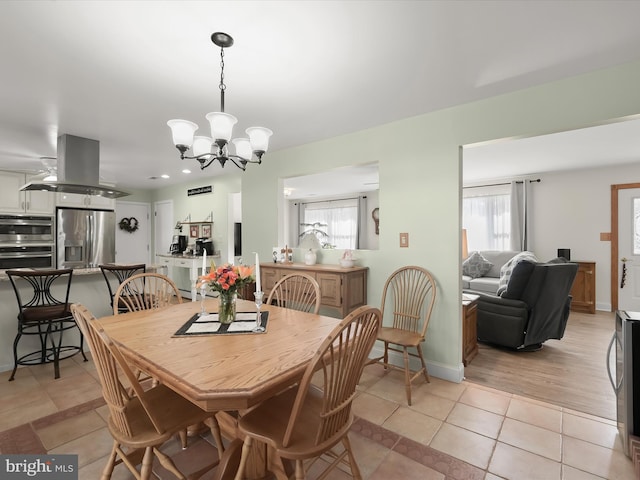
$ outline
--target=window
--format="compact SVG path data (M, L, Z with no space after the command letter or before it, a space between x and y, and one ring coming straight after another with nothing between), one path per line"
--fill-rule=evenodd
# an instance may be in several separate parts
M321 245L327 244L339 249L354 249L358 248L358 198L350 199L303 203L300 206L302 223L310 225L315 224L324 225L317 228L327 233L327 237L319 238ZM300 233L304 232L305 227L301 226Z
M469 191L465 191L463 201L463 228L467 228L468 251L483 250L510 250L510 194L507 186L506 188L486 187L473 188Z

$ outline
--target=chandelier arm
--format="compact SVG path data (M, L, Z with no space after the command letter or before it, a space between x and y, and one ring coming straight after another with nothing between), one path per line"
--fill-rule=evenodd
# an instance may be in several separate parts
M246 171L246 168L244 164L244 159L235 155L230 155L226 158L229 160L240 169L244 171ZM240 161L242 164L243 165L239 165L237 161L236 163L236 159L240 160Z

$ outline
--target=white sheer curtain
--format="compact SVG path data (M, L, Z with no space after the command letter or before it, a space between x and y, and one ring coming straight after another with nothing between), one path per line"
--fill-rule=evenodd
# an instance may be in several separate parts
M483 193L479 192L473 196L464 196L463 201L463 226L467 231L468 247L469 251L484 250L507 250L511 249L510 236L511 230L510 207L510 195L506 193Z
M351 199L304 203L301 204L301 214L302 222L308 224L319 223L328 225L319 229L324 229L329 236L325 242L339 249L354 249L358 248L358 215L359 203L357 198Z

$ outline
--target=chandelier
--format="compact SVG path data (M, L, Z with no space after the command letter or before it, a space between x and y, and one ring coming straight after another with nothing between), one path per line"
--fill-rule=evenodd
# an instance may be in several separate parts
M260 164L263 154L268 150L269 137L274 133L265 127L251 127L245 130L249 138L238 138L231 140L233 126L237 123L236 117L226 113L224 103L226 86L224 82L224 49L233 46L234 40L230 35L220 32L216 32L211 35L211 40L216 46L220 47L221 69L219 89L220 89L220 112L209 112L206 117L210 124L211 137L203 136L194 136L199 125L187 120L177 119L168 120L167 124L171 129L174 144L179 151L181 159L196 159L200 164L200 168L204 169L217 160L223 168L228 159L244 172L248 163L255 163ZM235 154L229 154L229 141L235 145ZM186 155L191 148L193 155Z

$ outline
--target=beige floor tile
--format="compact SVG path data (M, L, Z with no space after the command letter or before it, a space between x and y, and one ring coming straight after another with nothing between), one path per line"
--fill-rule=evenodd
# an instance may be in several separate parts
M486 473L484 480L503 480L502 477L499 477L491 473Z
M391 451L384 459L378 468L374 471L372 475L368 477L363 477L371 480L389 480L393 479L412 480L445 480L445 475L399 454L395 452Z
M52 363L31 366L27 367L40 384L44 386L81 373L86 371L72 358L66 358L68 359L61 360L59 364L60 372L60 378L56 379L54 377L54 367Z
M86 435L59 446L49 451L49 454L78 454L78 464L79 468L92 463L99 459L104 457L110 453L113 445L113 438L106 427L90 433Z
M36 432L45 448L49 450L83 436L89 433L105 427L105 422L94 410L83 414L77 415L44 428L36 431Z
M526 402L530 404L535 404L549 409L561 411L564 409L557 405L546 402L531 398L525 397L519 395L513 394L512 398L517 400Z
M361 376L360 381L357 387L360 390L365 390L369 388L378 381L385 375L385 371L383 367L379 365L372 364L372 365L365 367Z
M602 477L597 476L583 471L567 465L562 465L562 480L602 480Z
M497 440L504 418L505 417L481 409L460 403L457 403L446 420L447 423L458 426Z
M623 449L617 429L615 426L588 418L565 413L563 416L563 434L608 448L615 449L622 453Z
M444 423L432 441L429 446L435 449L448 454L482 469L486 469L495 446L496 441L484 436L456 426Z
M390 452L389 449L371 440L360 435L350 434L349 437L357 464L362 474L363 478L369 478L370 476Z
M398 404L377 396L364 392L360 392L353 402L353 413L358 416L378 425L382 425L387 418L389 418L398 407Z
M609 479L631 480L635 478L632 461L621 452L603 447L571 437L565 435L563 443L563 463L589 473Z
M498 391L493 391L473 386L471 386L466 388L461 396L459 401L465 404L469 405L501 415L505 415L511 399L508 394L495 393Z
M390 370L379 380L366 390L367 392L397 403L401 405L407 405L406 393L403 373L398 371ZM417 379L412 387L415 388L424 380Z
M0 389L0 401L6 396L14 395L16 392L32 390L40 387L40 385L32 374L28 368L24 367L19 369L14 380L15 381L9 381L11 370L0 372L0 384L4 387Z
M434 377L431 377L431 382L425 385L424 384L424 389L427 393L445 398L457 402L469 383L466 382L460 383L451 382Z
M434 436L442 424L442 422L438 420L405 407L399 407L382 425L383 427L400 434L408 438L425 445L429 445Z
M510 418L506 418L503 424L502 429L498 438L499 441L522 449L527 451L550 459L559 462L561 461L562 447L562 438L561 434L533 425L521 422Z
M507 417L537 426L554 432L561 433L562 429L562 413L560 408L549 408L548 405L541 402L531 402L524 400L521 398L513 398L506 413Z
M81 368L77 374L62 377L55 382L48 383L45 387L47 393L55 404L61 410L69 408L73 406L102 397L102 391L100 386L91 375Z
M583 412L581 412L570 409L562 408L563 412L566 413L577 416L608 424L615 427L617 426L617 421L606 418L599 417Z
M489 466L488 471L502 478L509 480L561 480L561 464L548 459L503 443L498 441Z
M442 397L428 393L425 389L420 389L413 395L412 404L409 408L430 416L440 420L445 420L455 405L455 401Z
M0 431L21 425L35 419L57 412L58 408L45 392L40 389L36 391L31 390L23 395L18 395L15 400L10 403L6 402L7 398L3 399L3 403L0 409Z
M96 460L91 463L79 468L78 480L95 480L101 478L102 473L109 457L105 456ZM110 480L135 480L135 478L124 465L120 464L114 468L112 475Z

